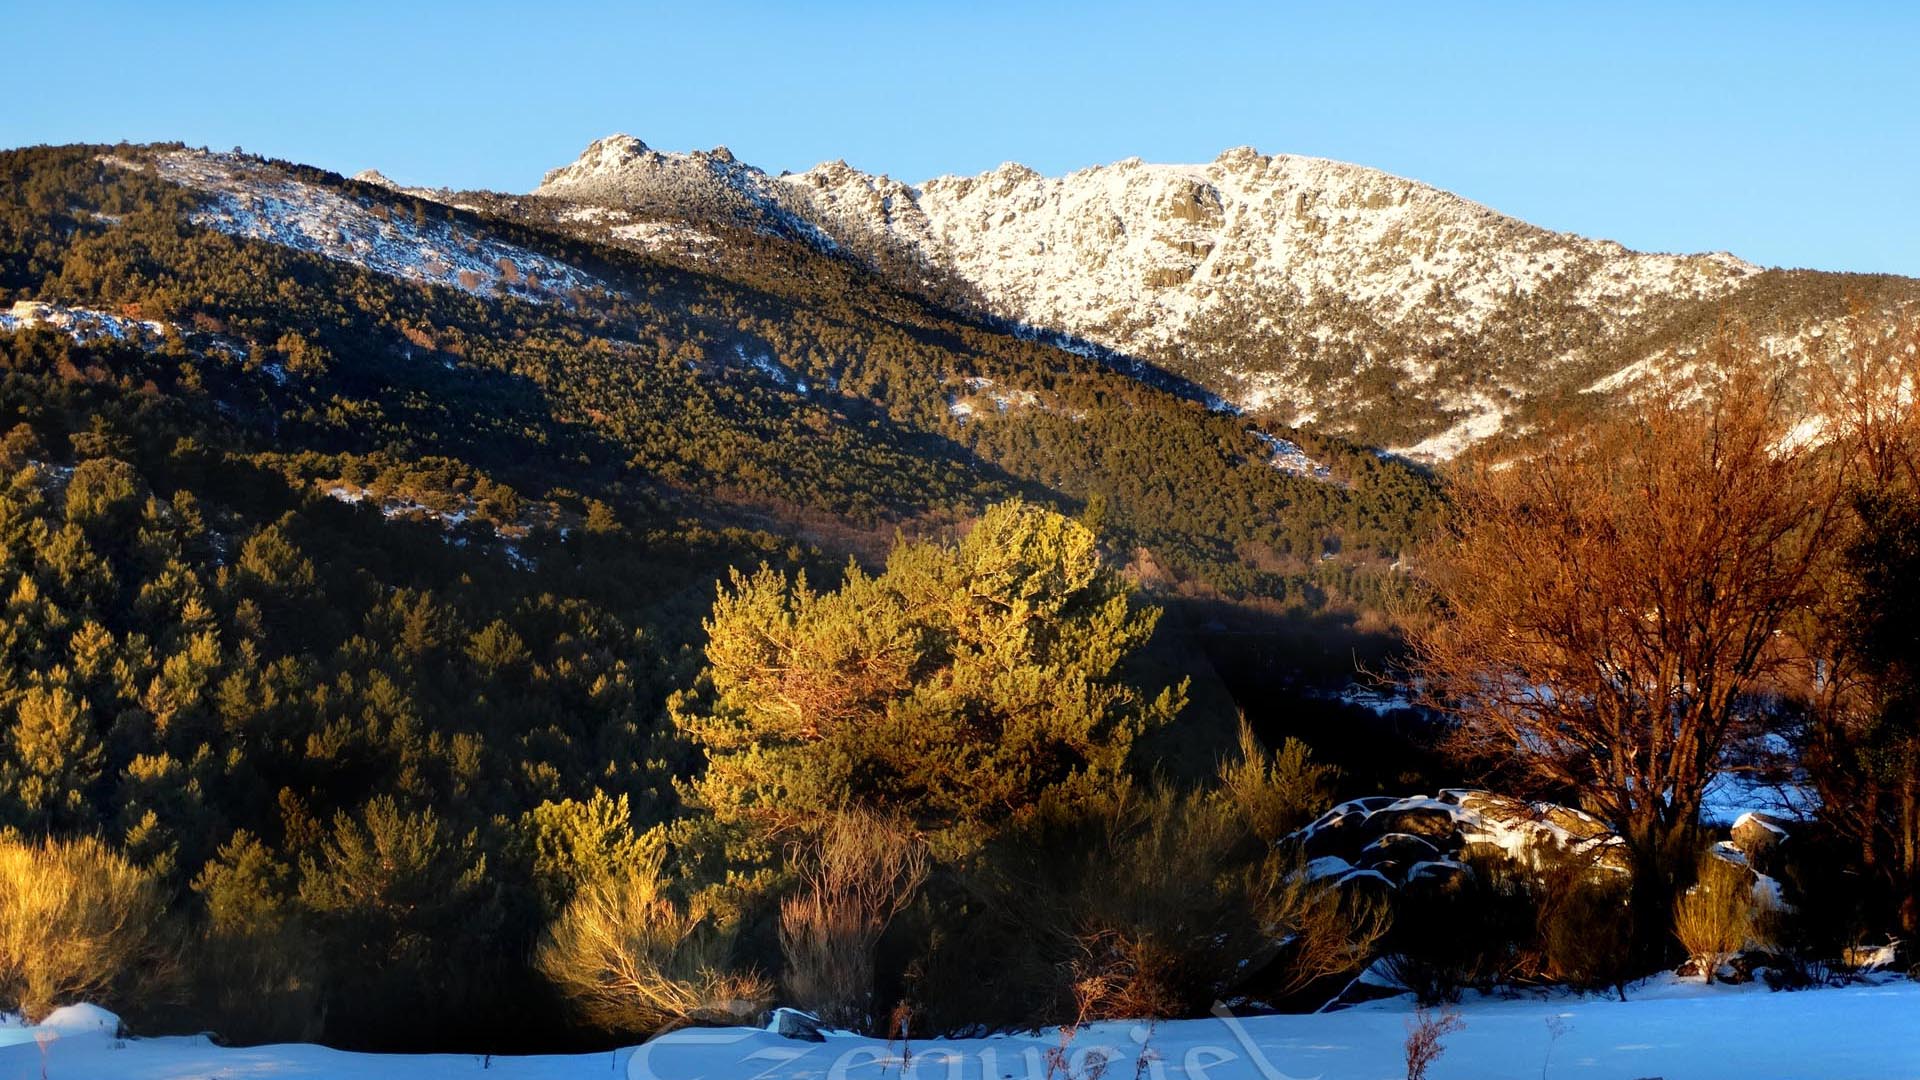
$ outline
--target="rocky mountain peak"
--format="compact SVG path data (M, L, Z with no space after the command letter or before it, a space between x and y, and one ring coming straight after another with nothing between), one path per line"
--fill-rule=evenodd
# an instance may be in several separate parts
M1215 159L1214 163L1224 168L1238 171L1265 167L1271 159L1250 145L1244 145L1223 150Z
M652 152L643 141L622 132L593 141L573 163L545 174L541 185L542 189L556 185L577 185L589 183L596 179L618 174L634 162L643 158Z
M810 222L790 212L785 184L755 167L739 161L725 145L709 151L661 152L630 136L618 134L594 141L573 164L548 172L533 194L571 202L619 209L643 222L735 225L793 237L828 249L833 246Z

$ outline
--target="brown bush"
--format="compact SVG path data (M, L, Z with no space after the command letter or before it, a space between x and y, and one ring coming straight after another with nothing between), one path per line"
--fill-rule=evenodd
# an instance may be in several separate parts
M1407 1069L1407 1080L1424 1080L1431 1066L1444 1052L1443 1038L1465 1028L1465 1023L1456 1011L1448 1009L1436 1013L1422 1007L1406 1023L1408 1034L1405 1041L1405 1054Z
M764 1007L772 988L760 975L730 967L733 935L697 903L679 904L664 894L658 853L632 868L584 883L550 928L536 955L536 966L563 991L586 1020L611 1031L648 1032L693 1024L738 1022Z
M1597 869L1576 858L1561 866L1546 868L1538 919L1543 975L1548 979L1586 990L1612 989L1625 1001L1625 985L1635 971L1632 954L1633 914L1631 906L1632 885L1624 876Z
M28 843L16 836L0 837L0 1001L17 1006L29 1021L37 1020L59 1005L91 1000L114 1008L132 1000L144 1003L172 981L177 955L166 929L165 905L153 876L95 838Z
M1719 968L1763 935L1769 912L1756 896L1747 869L1709 855L1700 861L1697 882L1676 901L1674 909L1674 931L1691 960L1700 967L1707 983L1712 983Z
M786 965L784 982L794 1002L831 1024L862 1029L871 1023L876 948L890 921L910 902L929 874L926 846L899 824L869 811L845 809L832 817L815 840L794 850L793 864L802 881L801 889L781 903L779 937Z

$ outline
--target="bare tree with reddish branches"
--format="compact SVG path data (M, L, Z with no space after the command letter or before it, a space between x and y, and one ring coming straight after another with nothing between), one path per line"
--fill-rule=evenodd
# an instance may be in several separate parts
M1455 749L1555 793L1571 793L1618 828L1635 858L1643 917L1664 913L1691 868L1701 800L1755 694L1782 679L1801 679L1804 651L1780 646L1782 626L1819 597L1844 509L1841 486L1822 446L1794 428L1777 385L1750 374L1765 367L1750 347L1728 339L1701 390L1650 398L1639 413L1552 434L1526 460L1463 467L1453 481L1453 523L1421 560L1441 615L1415 630L1411 684L1426 701L1455 717ZM1665 932L1648 925L1643 940Z

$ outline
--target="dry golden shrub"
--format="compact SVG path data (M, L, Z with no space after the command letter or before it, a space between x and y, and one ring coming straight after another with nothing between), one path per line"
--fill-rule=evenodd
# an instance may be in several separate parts
M697 903L681 904L665 894L661 879L659 851L630 868L585 882L555 921L536 953L536 966L565 993L585 1020L612 1031L656 1031L694 1024L739 1022L759 1011L771 996L771 984L757 973L734 969L730 963L734 936Z
M113 1006L150 996L171 981L178 960L166 927L165 905L154 877L96 838L32 843L13 835L0 837L0 1002L18 1007L29 1021L36 1021L57 1006L85 1001Z

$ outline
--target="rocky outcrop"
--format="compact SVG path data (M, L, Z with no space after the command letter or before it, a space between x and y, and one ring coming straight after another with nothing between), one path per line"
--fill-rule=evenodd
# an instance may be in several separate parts
M741 162L723 145L710 151L671 153L656 151L637 138L618 134L593 142L574 163L548 172L533 195L623 211L624 217L663 221L683 226L688 223L745 227L832 249L833 242L805 218L793 212L787 187L757 168Z
M1788 842L1795 822L1783 817L1749 811L1737 818L1731 827L1729 839L1715 844L1709 851L1713 856L1747 871L1757 901L1777 909L1793 907L1793 903L1782 883L1788 878L1787 869L1793 852Z
M1598 872L1626 872L1626 848L1603 822L1579 811L1557 805L1526 801L1481 790L1451 789L1430 797L1356 799L1333 808L1294 835L1308 861L1306 873L1347 887L1397 890L1414 881L1471 873L1471 862L1493 856L1535 869L1570 859L1581 860Z
M767 1029L782 1037L798 1041L815 1042L824 1042L824 1028L818 1017L794 1008L782 1007L775 1010L767 1025Z

